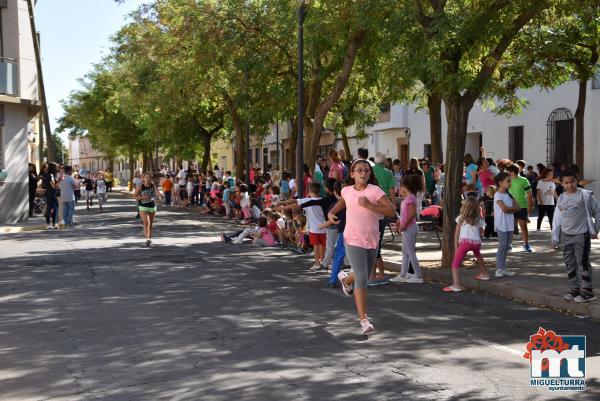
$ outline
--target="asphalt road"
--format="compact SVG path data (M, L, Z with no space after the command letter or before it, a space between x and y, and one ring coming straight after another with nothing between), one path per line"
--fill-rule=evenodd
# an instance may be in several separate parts
M600 323L533 307L493 296L476 293L446 294L435 284L386 285L369 290L369 315L378 332L368 338L360 336L353 301L337 289L325 288L325 275L307 272L311 259L279 250L220 244L219 233L234 228L220 219L204 218L186 211L161 208L157 217L154 245L144 249L141 224L134 219L133 203L116 195L102 214L77 209L81 224L78 229L1 235L0 240L0 400L208 400L595 400L600 400ZM529 386L529 362L521 357L528 339L540 326L564 334L587 334L587 391L578 393L555 393Z

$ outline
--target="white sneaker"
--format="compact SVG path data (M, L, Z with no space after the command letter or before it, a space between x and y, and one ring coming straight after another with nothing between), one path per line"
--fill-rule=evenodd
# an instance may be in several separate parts
M424 282L422 277L418 277L415 275L410 275L412 276L408 276L406 280L407 283L414 283L419 284Z
M59 226L55 224L52 228L52 229L57 230L59 229Z
M315 272L313 271L318 271L322 269L322 265L318 263L314 264L309 270Z
M503 270L497 269L495 273L495 277L497 278L510 277L515 276L516 273L512 272L513 271Z
M232 242L234 244L241 244L243 241L241 239L235 238L237 239L233 239Z
M389 278L389 282L396 283L406 283L407 281L407 276L401 276L401 274L399 274L394 277L390 279Z
M368 319L364 319L360 321L361 325L361 333L362 335L366 335L372 333L374 330L374 328L372 324L370 323Z
M52 225L48 225L47 228L47 230L52 230L53 228L53 226Z

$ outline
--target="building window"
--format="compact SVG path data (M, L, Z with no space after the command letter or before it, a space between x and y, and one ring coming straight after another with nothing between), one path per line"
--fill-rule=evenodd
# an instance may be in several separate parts
M260 150L259 148L255 148L255 152L254 161L255 164L258 164L260 159Z
M263 169L267 170L266 169L269 163L269 152L267 147L264 147L263 150Z
M509 158L513 161L519 160L523 159L524 149L523 143L524 127L522 126L514 126L509 128L509 151L508 149Z
M432 158L432 149L431 144L424 144L424 150L423 157L428 159L431 160Z
M600 89L600 72L599 70L592 78L592 89L595 90Z
M392 121L391 120L391 107L390 103L386 103L380 106L380 112L378 116L378 123L383 123Z
M573 163L574 144L574 120L570 111L564 107L553 111L550 115L547 121L547 164L559 163L564 164L569 164Z

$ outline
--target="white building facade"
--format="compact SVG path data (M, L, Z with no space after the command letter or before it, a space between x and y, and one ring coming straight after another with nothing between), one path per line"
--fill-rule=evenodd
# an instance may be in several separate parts
M524 159L530 166L539 163L546 165L556 162L575 163L575 124L574 117L578 99L578 83L568 82L550 91L537 88L520 92L519 95L528 100L528 105L521 114L510 116L500 116L482 109L481 104L476 103L469 116L467 140L465 153L470 153L477 159L481 145L485 147L488 156L496 160L506 158L513 160ZM367 138L359 141L351 135L350 144L353 155L358 147L368 147L370 156L380 151L393 159L400 158L404 165L410 157L431 157L429 119L427 110L417 110L411 105L395 105L391 106L389 112L381 112L378 123L367 129ZM588 188L600 194L600 111L600 75L588 83L588 87L584 125L585 134L584 165L585 178L595 180ZM445 155L447 125L443 107L442 110L442 141ZM336 148L342 149L341 140L337 139Z
M38 82L35 53L30 25L27 0L0 0L0 167L8 172L8 177L4 182L0 182L0 224L21 222L28 219L28 162L36 162L36 128L40 106L38 95Z

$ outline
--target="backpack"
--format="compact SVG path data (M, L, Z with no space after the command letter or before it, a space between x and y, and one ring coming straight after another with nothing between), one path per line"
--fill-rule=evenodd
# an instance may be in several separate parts
M348 166L344 163L342 161L342 174L343 180L346 180L348 178L349 174Z

